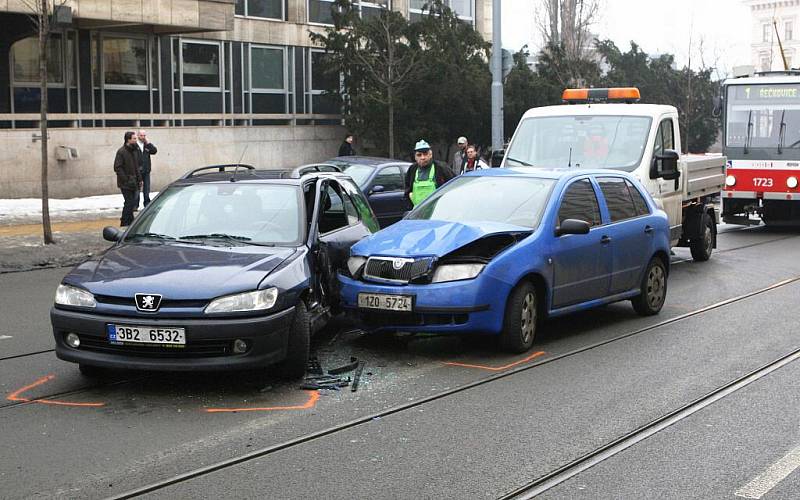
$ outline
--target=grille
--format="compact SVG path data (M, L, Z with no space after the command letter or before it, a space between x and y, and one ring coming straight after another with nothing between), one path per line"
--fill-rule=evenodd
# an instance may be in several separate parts
M206 306L209 300L178 300L163 298L160 305L159 309L176 308L201 308ZM103 304L118 305L134 307L136 306L135 301L133 296L127 297L122 297L106 295L95 295L96 302Z
M418 313L373 312L360 312L360 317L367 325L375 327L395 327L428 326L463 325L469 321L469 314Z
M81 342L79 350L104 353L112 353L130 356L137 356L155 358L190 358L224 356L231 354L231 340L199 340L189 341L183 348L173 348L160 346L136 345L114 345L104 338L81 335L79 337Z
M379 257L370 257L367 261L364 274L365 278L381 281L389 281L407 283L412 280L425 274L430 270L434 258L428 257L415 259L405 258ZM404 263L400 268L395 268L395 261Z

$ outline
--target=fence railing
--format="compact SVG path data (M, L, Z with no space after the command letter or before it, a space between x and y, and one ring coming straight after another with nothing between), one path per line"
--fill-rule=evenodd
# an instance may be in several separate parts
M107 122L114 122L107 126L122 127L126 126L139 127L145 122L148 127L157 127L196 126L198 122L210 122L217 126L251 126L264 124L259 122L274 122L274 124L297 125L307 124L314 125L321 121L327 122L341 121L342 117L338 114L311 114L289 113L278 114L238 113L47 113L48 126L59 128L105 127ZM40 113L0 113L0 128L39 128Z

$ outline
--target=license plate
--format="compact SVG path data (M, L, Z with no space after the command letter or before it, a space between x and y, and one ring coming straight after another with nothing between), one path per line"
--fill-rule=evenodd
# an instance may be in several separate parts
M378 309L396 311L412 311L412 296L406 295L374 294L370 293L359 293L358 298L358 308Z
M151 344L175 346L183 347L186 343L185 331L184 328L156 327L108 324L107 329L109 342L116 344Z

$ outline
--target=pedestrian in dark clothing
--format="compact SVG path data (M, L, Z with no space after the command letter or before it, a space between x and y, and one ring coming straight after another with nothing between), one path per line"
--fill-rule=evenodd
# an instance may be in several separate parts
M151 163L151 155L157 155L157 149L155 145L148 141L146 131L140 129L137 135L137 145L140 151L140 167L142 179L142 188L143 206L146 207L150 202L150 185ZM137 196L136 207L140 203Z
M354 138L353 134L349 134L345 136L344 140L339 149L338 156L355 156L356 152L352 145Z
M421 140L416 143L415 150L415 162L409 168L406 173L405 180L405 196L411 202L412 206L416 206L424 200L445 183L455 176L446 164L433 161L433 154L429 144L425 140Z
M140 159L141 153L137 145L137 141L136 134L132 131L127 131L124 136L124 145L118 149L114 162L114 169L117 179L117 186L121 191L124 198L124 205L120 222L120 226L128 226L133 220L133 210L136 203L138 203L137 196L137 192L142 186L142 178L140 168Z

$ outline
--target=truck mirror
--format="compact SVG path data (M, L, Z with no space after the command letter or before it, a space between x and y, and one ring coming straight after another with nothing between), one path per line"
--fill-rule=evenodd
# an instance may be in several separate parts
M680 174L678 167L679 154L675 151L670 149L664 149L661 153L654 156L653 163L651 167L650 177L653 179L658 178L663 178L667 180L673 180L678 178Z
M500 167L504 158L505 154L505 149L500 149L498 150L493 150L491 156L491 167L494 168Z

